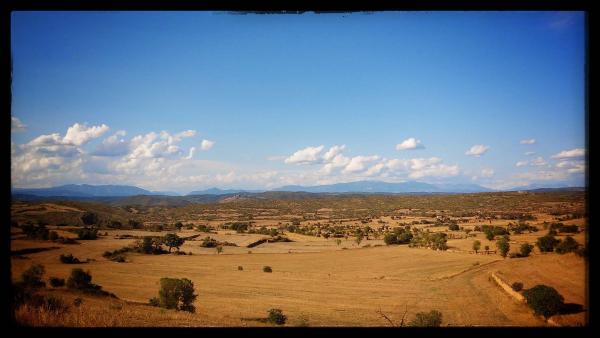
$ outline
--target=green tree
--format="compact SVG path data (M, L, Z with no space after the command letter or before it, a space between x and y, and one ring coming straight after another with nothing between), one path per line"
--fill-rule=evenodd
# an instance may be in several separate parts
M560 242L552 235L545 235L547 236L539 237L537 240L536 244L542 253L543 252L553 252L555 247Z
M528 257L533 249L534 247L535 246L528 244L530 243L523 243L520 247L520 255L523 257Z
M543 315L546 319L559 312L564 305L564 298L554 288L544 285L536 285L536 286L523 292L523 295L527 301L527 303L534 311L537 315Z
M169 252L171 252L171 250L174 246L179 252L179 247L186 241L182 238L181 238L175 234L171 233L164 235L163 243L167 246L169 247Z
M186 278L181 279L171 278L161 278L160 282L159 299L159 305L164 308L180 310L191 312L196 312L193 303L198 296L194 293L194 286L192 281Z
M558 243L555 248L555 251L560 254L564 254L570 252L575 252L579 249L580 244L570 236L567 236L566 238Z
M472 247L475 252L477 253L481 246L481 242L479 240L475 240L473 243Z
M506 236L502 237L496 242L497 249L498 247L499 252L502 257L506 257L510 249L510 245L508 240Z

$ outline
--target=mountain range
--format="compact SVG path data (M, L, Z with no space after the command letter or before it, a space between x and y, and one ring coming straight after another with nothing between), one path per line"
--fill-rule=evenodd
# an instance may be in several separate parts
M289 185L270 190L274 192L297 192L320 193L472 193L497 191L474 184L435 184L413 181L394 183L379 181L359 181L355 182L341 183L326 185L309 186ZM87 198L141 196L139 195L154 196L182 196L174 192L167 192L151 191L134 186L122 185L106 185L70 184L48 188L14 188L12 192L13 196L63 197ZM185 196L218 195L224 195L262 193L266 190L221 189L215 188L193 191ZM535 191L545 191L571 189L580 190L584 188L550 187L535 185L503 189L503 191L530 190Z

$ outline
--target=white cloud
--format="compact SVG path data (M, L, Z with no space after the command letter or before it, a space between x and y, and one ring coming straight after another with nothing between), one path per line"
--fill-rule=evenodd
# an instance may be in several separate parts
M342 153L346 146L345 145L337 146L339 145L335 145L329 149L323 156L323 159L328 162L332 160L338 155Z
M80 146L88 142L93 139L97 138L101 136L107 131L108 131L109 127L104 124L97 126L88 127L84 124L75 123L73 126L69 127L65 136L62 142Z
M470 148L470 149L466 151L465 155L479 157L487 152L490 148L489 146L481 145L475 145Z
M307 147L303 149L297 151L289 157L285 159L284 163L294 163L303 164L316 163L320 162L319 156L325 146L321 145L316 147Z
M535 139L525 139L520 141L520 144L525 144L529 145L537 143Z
M102 144L98 146L92 155L97 156L103 156L107 157L118 156L122 156L126 155L129 151L129 142L123 139L126 134L125 130L120 130L103 140Z
M494 175L495 171L493 169L489 168L485 168L481 170L481 176L486 177L490 177Z
M354 173L365 170L366 166L366 162L367 163L378 160L380 156L374 155L372 156L358 156L352 157L348 163L344 168L342 172L345 173Z
M415 137L411 137L407 139L396 145L396 150L400 151L405 150L423 149L424 147L421 143L421 141L414 138Z
M11 116L11 131L14 132L20 132L25 130L26 129L26 125L21 122L20 119L14 116Z
M201 149L204 151L210 150L213 147L216 142L211 140L203 139L201 143Z
M516 167L520 167L528 165L529 162L527 161L518 161L515 165Z
M547 164L543 157L540 156L530 161L530 165L535 166L543 166Z
M527 156L531 156L537 153L531 151L529 152L528 152L523 153Z
M559 153L552 156L552 158L557 159L575 158L584 157L585 155L585 149L580 148L577 148L569 150L564 150Z

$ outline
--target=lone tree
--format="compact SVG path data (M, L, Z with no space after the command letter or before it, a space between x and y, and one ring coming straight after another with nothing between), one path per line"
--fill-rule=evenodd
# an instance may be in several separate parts
M475 240L473 243L472 247L475 252L477 253L481 246L481 242L479 240Z
M176 247L179 252L179 247L186 241L182 238L181 238L175 234L171 233L165 235L163 242L165 245L169 247L169 253L173 247Z
M194 286L192 281L186 278L181 279L171 278L161 278L160 283L161 287L159 291L158 306L169 309L173 309L191 312L195 312L195 307L192 305L197 296L194 292ZM151 299L151 303L156 303L156 300Z
M510 249L510 245L508 241L507 237L501 237L496 243L497 246L500 254L502 257L506 257Z
M273 308L268 311L268 321L274 324L281 325L285 324L286 320L287 320L287 316L284 315L281 309L277 309Z
M546 319L559 312L564 305L564 298L554 288L544 285L537 285L523 292L523 295L527 301L527 303L534 311L538 315L543 315Z
M356 240L355 240L358 246L360 246L360 244L362 241L364 237L363 233L361 232L357 232L356 235Z
M520 247L520 253L521 257L528 257L533 249L534 247L535 246L528 244L530 243L523 243Z

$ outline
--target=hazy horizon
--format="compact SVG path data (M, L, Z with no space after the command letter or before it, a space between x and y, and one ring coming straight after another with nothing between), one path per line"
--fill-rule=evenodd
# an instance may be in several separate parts
M475 184L495 190L528 185L585 186L585 33L583 12L386 12L367 14L238 15L219 12L13 12L11 42L13 67L12 84L11 180L13 188L37 188L68 184L133 185L152 191L190 192L209 188L267 190L287 185L310 186L368 180L391 182L417 181L433 184Z

